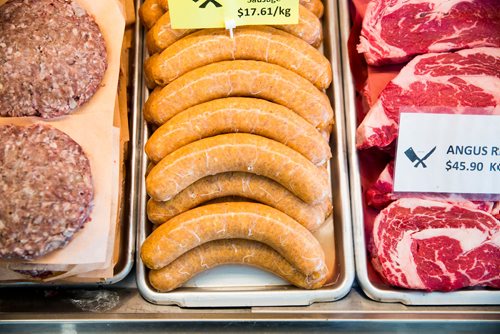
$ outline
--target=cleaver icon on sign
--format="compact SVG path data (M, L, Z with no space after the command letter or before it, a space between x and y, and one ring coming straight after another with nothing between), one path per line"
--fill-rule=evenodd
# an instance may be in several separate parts
M417 163L413 166L416 168L421 164L423 168L427 168L427 166L424 161L428 159L434 152L436 150L436 146L428 152L423 158L419 158L417 154L415 152L412 147L409 148L404 152L408 159L412 162L416 162Z
M218 8L222 7L222 5L216 1L214 0L207 0L198 7L200 8L206 8L210 3L214 5L217 9ZM200 0L193 0L193 2L197 3Z

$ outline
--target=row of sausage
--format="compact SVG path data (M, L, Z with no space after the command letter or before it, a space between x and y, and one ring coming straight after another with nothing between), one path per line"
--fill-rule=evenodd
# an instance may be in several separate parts
M167 1L147 0L140 10L143 22L148 29L146 41L151 56L145 62L146 82L152 90L142 112L153 130L145 149L151 163L146 179L146 188L150 197L147 210L150 221L156 226L141 248L141 256L144 263L150 269L149 278L153 287L161 292L177 288L197 273L221 264L242 263L268 270L297 286L310 289L322 287L327 281L329 274L323 249L312 233L320 227L332 210L329 177L326 167L331 155L328 139L333 123L333 112L330 101L324 91L332 82L331 64L316 48L321 42L323 34L320 19L324 9L321 1L301 1L299 25L286 26L237 27L232 38L224 29L177 30L171 29Z

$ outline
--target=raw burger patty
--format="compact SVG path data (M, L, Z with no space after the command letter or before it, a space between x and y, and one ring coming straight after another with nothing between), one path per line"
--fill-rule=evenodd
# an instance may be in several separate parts
M0 258L8 259L12 258L31 259L42 256L54 250L64 247L89 218L92 208L93 190L90 164L81 147L66 134L52 127L39 124L27 127L6 125L0 127Z
M0 7L0 116L40 116L44 118L52 118L68 114L72 112L91 98L99 87L107 67L105 42L97 24L75 1L65 0L12 0Z

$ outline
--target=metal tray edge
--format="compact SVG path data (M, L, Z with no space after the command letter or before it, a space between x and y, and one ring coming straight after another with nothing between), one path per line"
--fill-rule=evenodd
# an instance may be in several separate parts
M325 47L331 49L334 75L333 91L338 98L334 100L336 127L337 159L344 163L339 163L340 189L340 196L346 199L343 203L342 249L345 256L342 261L343 269L342 280L335 289L324 288L312 291L291 288L278 291L266 291L265 299L257 297L260 292L238 291L210 292L210 305L205 301L200 301L201 296L207 297L205 292L181 292L159 293L152 290L146 281L146 273L139 252L136 253L136 265L137 286L142 296L151 303L165 305L177 305L183 307L226 307L275 306L291 306L308 305L318 302L331 302L345 297L349 292L354 281L354 261L350 205L347 201L350 197L347 175L347 149L345 144L344 115L342 89L339 42L338 37L338 7L329 2L325 2L325 23L329 28L330 39L325 39ZM138 250L145 239L145 232L142 227L145 222L144 202L139 199L146 197L144 182L139 179L139 192L137 198L137 242L136 246ZM139 107L139 114L135 116L138 136L133 144L140 148L145 142L144 119ZM139 79L136 89L140 94L136 97L140 107L146 91L143 78ZM142 154L143 161L138 163L138 175L142 176L142 172L148 166ZM286 303L274 297L281 297L286 290ZM248 296L245 303L241 302L241 296ZM144 42L139 48L144 56ZM136 0L137 7L141 4L141 0ZM186 296L190 294L191 298L187 300ZM234 300L234 294L239 296ZM240 300L237 304L236 300Z
M325 43L330 50L332 58L332 66L334 74L333 90L334 104L335 121L337 121L335 142L337 149L337 156L340 178L339 183L341 195L344 199L342 203L343 226L343 248L345 277L344 282L339 288L344 296L348 294L354 283L355 277L354 252L353 247L352 220L352 209L349 202L350 196L348 160L348 150L346 142L346 132L345 105L343 97L344 93L343 72L342 59L341 55L343 46L340 39L340 15L339 0L330 2L326 1L325 6L326 17L324 25L330 25L330 37Z
M344 93L346 114L347 144L349 153L350 181L353 224L353 230L356 270L356 275L362 289L368 297L376 301L385 302L399 302L406 305L421 305L425 306L440 305L495 305L500 304L500 291L486 290L465 290L453 292L444 292L400 291L393 288L381 289L375 286L369 279L367 268L367 249L365 244L364 221L361 186L360 172L355 141L356 128L355 89L349 63L349 57L347 48L350 29L350 20L348 0L340 0L340 26L342 48L342 56L344 76Z

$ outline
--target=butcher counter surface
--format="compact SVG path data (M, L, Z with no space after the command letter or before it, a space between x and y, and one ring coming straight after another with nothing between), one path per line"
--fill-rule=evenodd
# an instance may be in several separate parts
M116 333L136 331L147 333L155 333L160 331L217 332L224 330L235 332L249 331L270 332L290 331L362 333L368 331L383 333L421 333L425 331L445 333L496 333L500 327L500 306L440 306L431 307L407 306L397 303L381 303L370 300L356 286L345 298L333 303L318 303L305 307L258 307L246 308L186 309L175 306L161 306L152 304L143 299L136 288L135 275L131 273L126 279L116 285L90 289L38 288L10 288L1 290L0 307L0 333L42 333L46 332L77 333L99 332Z

